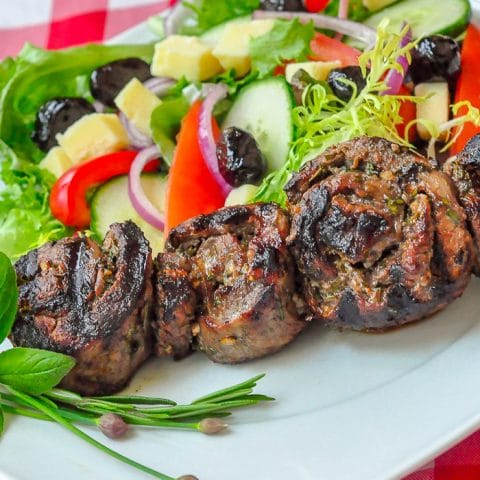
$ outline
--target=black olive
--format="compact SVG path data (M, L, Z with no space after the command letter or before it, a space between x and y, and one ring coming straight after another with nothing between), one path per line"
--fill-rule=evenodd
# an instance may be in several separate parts
M136 78L142 82L146 81L147 79L151 78L150 67L148 63L138 58L126 58L109 63L100 67L92 72L90 80L90 89L94 98L111 107L115 107L114 100L123 88L132 78Z
M409 75L414 84L431 81L440 81L444 80L448 81L451 87L455 83L459 74L461 66L461 61L459 45L455 40L447 36L441 35L434 35L423 38L412 51L412 62L409 69Z
M366 85L366 81L362 74L361 68L357 66L348 66L343 68L333 69L328 76L327 81L333 92L338 98L346 102L350 101L353 94L353 90L352 86L344 82L344 79L354 83L357 89L357 95Z
M64 132L74 123L82 117L95 112L94 107L85 99L78 97L58 97L48 101L41 106L37 114L32 136L32 140L38 145L40 149L46 152L57 144L56 135Z
M258 185L261 181L266 172L266 161L256 141L250 133L235 127L229 127L223 131L221 137L218 142L216 151L220 172L227 182L234 187L238 187L245 184L251 184Z
M305 9L302 0L262 0L260 4L260 9L270 11L304 11Z

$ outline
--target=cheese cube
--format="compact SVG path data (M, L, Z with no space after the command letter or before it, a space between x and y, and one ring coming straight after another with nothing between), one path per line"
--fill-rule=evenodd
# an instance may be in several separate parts
M432 82L418 84L415 88L415 96L429 97L423 102L416 104L416 114L417 120L424 120L432 122L438 126L449 120L449 109L450 101L448 85L446 82L433 83ZM417 130L421 139L425 140L429 140L431 136L428 130L421 123L417 123ZM446 132L439 138L444 139Z
M268 33L274 27L274 20L256 20L248 23L234 23L227 25L216 47L214 48L213 53L225 70L234 69L237 77L245 76L249 71L251 67L250 50L250 40Z
M133 78L121 91L117 96L114 101L116 105L119 109L142 134L151 136L150 121L153 110L161 103L160 99L140 82L137 78Z
M189 81L202 81L210 78L219 73L222 69L217 59L213 56L211 47L203 44L198 37L193 37L177 35L172 35L155 45L155 51L151 67L151 73L155 76L164 76L173 78L177 80L184 77Z
M57 141L75 165L101 156L128 148L129 143L128 135L116 114L108 114L92 113L81 118L67 129L65 133L57 135Z
M49 150L46 156L40 163L40 167L48 170L57 178L61 177L65 172L73 166L73 163L62 148L57 146Z
M285 76L287 81L291 83L293 77L297 71L302 70L306 71L312 78L318 81L322 81L326 80L331 70L341 67L341 62L339 61L324 62L320 61L312 61L310 62L296 63L288 64L286 67Z

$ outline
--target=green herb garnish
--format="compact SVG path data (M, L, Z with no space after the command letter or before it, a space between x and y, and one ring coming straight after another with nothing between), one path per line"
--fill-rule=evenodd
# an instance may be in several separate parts
M4 427L4 413L19 415L39 420L56 422L94 447L134 468L161 480L174 480L174 478L143 465L117 452L91 437L77 427L74 423L97 426L110 437L120 427L130 425L194 430L207 434L217 433L226 427L221 418L229 415L232 409L254 405L260 402L274 400L269 397L252 393L256 384L265 375L260 375L244 382L204 396L187 405L180 405L169 399L124 395L92 398L81 396L73 392L55 388L75 365L75 360L69 356L44 350L24 348L14 348L0 353L0 434ZM18 291L15 272L7 256L0 252L0 344L5 340L15 320L17 309Z

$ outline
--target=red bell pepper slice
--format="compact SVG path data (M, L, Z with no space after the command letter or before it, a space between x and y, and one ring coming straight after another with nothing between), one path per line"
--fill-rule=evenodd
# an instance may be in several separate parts
M50 207L53 215L65 225L70 227L83 228L90 226L90 209L87 202L87 193L89 189L106 181L116 176L128 174L132 164L138 152L134 151L123 151L100 157L73 167L57 180L52 189L50 196ZM153 171L158 167L158 162L151 162L146 166L145 171Z
M350 46L345 44L338 40L317 32L312 40L310 45L312 52L309 59L316 61L340 61L342 67L354 65L358 65L358 59L361 54L360 51Z
M480 43L480 30L472 24L468 28L463 44L461 59L461 72L455 95L455 102L468 101L475 107L480 108L480 65L479 61ZM457 154L462 150L470 138L480 132L480 128L467 122L452 148L452 154ZM464 113L461 108L457 115L460 116Z
M165 233L186 220L203 213L209 213L223 207L225 198L218 184L211 174L200 150L198 136L199 121L201 102L197 101L193 104L184 119L178 136L176 150L169 174L166 198L166 224ZM215 137L219 137L219 129L213 118L213 129Z

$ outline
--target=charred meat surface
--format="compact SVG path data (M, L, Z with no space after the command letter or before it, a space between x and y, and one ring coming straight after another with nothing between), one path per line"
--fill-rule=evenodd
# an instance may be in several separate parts
M180 359L186 356L191 351L192 335L192 324L194 320L197 301L197 297L190 280L189 276L191 268L189 262L182 256L172 253L159 254L155 262L154 293L155 313L153 323L153 332L155 336L155 352L158 357L172 356L176 359Z
M167 249L189 259L192 265L191 279L200 299L197 336L200 348L213 360L220 363L239 363L276 352L292 341L305 326L305 322L299 318L294 300L295 289L294 266L286 244L290 226L288 217L284 211L274 204L257 204L225 208L208 215L201 215L172 230L167 242Z
M448 175L433 168L426 159L383 139L362 137L328 149L324 154L307 164L289 182L286 187L293 227L288 241L301 274L304 295L314 317L332 326L357 330L383 330L421 319L441 309L462 294L469 280L474 256L473 242L467 228L465 212L457 200L455 188Z
M472 137L460 154L444 164L443 169L452 179L457 188L460 201L465 210L469 228L474 240L475 246L475 274L480 277L480 134L475 135L477 136Z
M113 224L101 246L89 238L79 236L49 243L21 258L15 265L19 287L19 308L16 321L10 337L14 345L52 350L73 356L77 362L75 368L63 379L62 386L85 395L111 394L124 387L132 375L151 352L149 328L149 307L151 303L152 291L151 279L152 265L151 251L148 242L134 223Z

